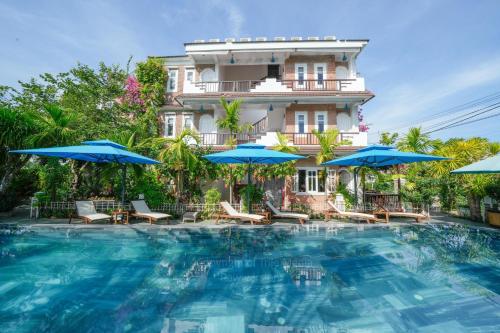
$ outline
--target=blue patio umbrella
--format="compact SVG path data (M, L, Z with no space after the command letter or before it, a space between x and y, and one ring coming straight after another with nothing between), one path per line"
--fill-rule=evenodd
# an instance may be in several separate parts
M402 152L390 146L378 145L373 145L357 150L357 152L351 155L329 161L321 164L325 166L353 166L358 167L365 166L373 168L378 168L388 166L428 161L445 160L448 158L431 155L421 154L409 152ZM355 200L357 204L356 168L354 173L355 187Z
M500 153L498 155L490 157L480 161L471 164L455 170L450 173L459 174L496 174L494 173L500 174Z
M257 164L277 164L296 160L305 158L303 156L265 149L264 145L250 143L238 145L235 149L203 156L205 158L214 163L233 164L248 164L248 184L251 185L251 175L252 165ZM251 207L250 202L249 191L247 191L247 201L249 212L251 212Z
M124 146L109 140L99 140L95 141L85 141L82 145L76 146L55 147L34 149L18 150L10 151L10 153L29 154L43 156L63 158L87 161L98 163L115 163L122 164L122 186L121 201L123 206L125 199L125 186L126 168L125 164L131 163L136 164L159 164L160 162L129 151Z

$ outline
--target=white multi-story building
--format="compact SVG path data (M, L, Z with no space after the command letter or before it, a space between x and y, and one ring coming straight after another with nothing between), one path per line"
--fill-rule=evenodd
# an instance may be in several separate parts
M349 154L367 144L367 133L359 130L358 108L375 96L365 88L365 79L357 72L356 59L369 40L338 40L333 35L322 38L313 37L303 38L254 38L200 40L185 44L185 55L158 57L165 61L169 75L167 86L167 104L161 109L162 135L167 137L177 135L186 126L200 133L201 145L210 145L216 150L223 150L230 134L216 127L216 120L226 115L220 104L221 96L229 100L242 99L241 124L251 124L249 132L237 134L238 143L253 142L271 146L276 145L278 132L286 135L290 144L299 147L299 154L310 157L297 163L297 173L292 184L283 195L284 202L318 203L325 201L325 191L333 191L336 184L340 182L352 187L352 176L345 168L330 169L327 176L323 176L322 167L316 165L315 155L320 149L313 130L323 131L330 128L336 128L340 131L339 140L348 140L350 144L338 147L337 156Z

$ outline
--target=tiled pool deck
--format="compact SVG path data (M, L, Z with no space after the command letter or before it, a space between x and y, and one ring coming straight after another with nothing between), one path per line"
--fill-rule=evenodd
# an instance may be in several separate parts
M213 220L199 220L195 223L191 222L182 223L181 219L173 219L168 222L162 221L151 225L143 220L132 219L128 225L120 224L113 224L102 222L98 222L91 224L85 224L79 219L73 219L70 224L68 218L47 218L31 219L25 214L18 214L11 216L0 216L0 225L5 224L12 224L37 226L44 227L51 226L55 227L96 228L108 227L112 228L145 227L172 228L224 228L231 225L236 225L247 228L261 228L269 225L244 223L233 221L220 221L217 223ZM323 220L310 220L303 228L338 226L353 227L362 225L368 227L387 226L387 223L372 223L368 224L362 221L358 222L353 220L342 219L342 220L335 219L327 222ZM499 230L485 223L479 223L443 214L433 216L428 220L422 223L445 224L460 224L480 228L485 228L493 230ZM276 219L270 225L275 227L295 227L300 226L296 220ZM390 225L396 226L400 225L417 224L413 219L397 218L391 218Z

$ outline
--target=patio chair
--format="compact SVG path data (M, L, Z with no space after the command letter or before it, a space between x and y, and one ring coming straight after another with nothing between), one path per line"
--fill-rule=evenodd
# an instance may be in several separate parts
M224 201L220 203L221 206L225 212L225 214L218 214L217 216L216 223L218 223L219 219L237 219L243 222L245 221L249 221L253 225L254 222L264 222L262 221L266 218L265 217L260 215L254 214L240 213L235 210L227 201Z
M388 209L383 206L379 206L379 207L375 212L374 210L374 215L384 215L385 219L385 220L388 224L390 217L394 217L411 218L415 219L418 224L424 220L430 219L430 215L421 213L416 213L401 211L392 211Z
M170 214L152 212L149 208L144 200L138 200L134 201L130 201L135 211L132 215L132 216L140 218L147 219L148 220L150 224L159 220L164 219L168 220L171 216Z
M77 213L77 217L82 219L86 225L87 224L96 221L103 220L107 220L111 221L112 217L106 214L101 213L97 213L93 201L77 201L75 202Z
M309 215L305 214L296 213L288 212L283 212L277 209L270 201L265 202L267 206L271 211L273 215L273 217L277 218L281 218L298 219L299 223L302 224L309 220Z
M192 221L194 223L196 222L200 213L201 212L185 212L183 215L182 221L183 223L187 221Z
M332 210L328 210L324 213L325 215L325 219L326 221L329 217L336 216L340 218L345 218L359 220L364 220L368 223L372 222L381 221L375 215L371 214L352 212L343 211L336 206L332 201L328 200L327 202L331 209Z

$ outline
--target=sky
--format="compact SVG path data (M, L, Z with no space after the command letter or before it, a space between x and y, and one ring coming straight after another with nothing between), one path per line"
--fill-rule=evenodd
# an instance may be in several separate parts
M79 62L95 67L100 62L125 65L131 55L134 61L142 61L149 55L179 55L184 53L183 43L199 39L235 37L280 36L325 36L334 35L338 38L370 39L369 43L358 58L358 70L365 79L367 88L377 96L363 106L364 119L370 125L369 142L376 142L381 131L397 131L403 133L411 126L421 126L425 129L433 124L474 110L479 107L457 111L456 106L500 91L500 0L406 0L331 0L321 1L269 0L229 1L221 0L181 1L159 0L88 0L84 1L0 0L0 85L18 86L17 80L24 81L45 72L56 73L66 71ZM482 136L500 142L500 116L466 125L432 133L433 138L467 137ZM495 115L500 110L493 110L483 115ZM447 117L437 119L435 114Z

